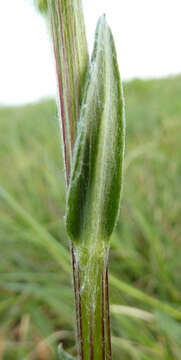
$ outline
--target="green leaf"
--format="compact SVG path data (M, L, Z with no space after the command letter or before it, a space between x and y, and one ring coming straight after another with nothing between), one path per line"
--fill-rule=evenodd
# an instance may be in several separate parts
M64 352L61 346L58 347L58 352L59 360L75 360L75 358L74 358L68 354L69 353Z
M99 19L96 32L94 49L92 59L88 71L84 92L83 102L81 107L80 122L78 130L78 135L74 150L73 164L67 201L67 206L66 221L67 231L71 239L75 243L97 242L97 238L103 241L108 241L112 232L119 212L120 198L122 186L122 176L125 132L124 129L124 116L123 97L113 37L104 16Z
M181 347L181 324L174 319L172 318L168 315L162 312L157 310L155 313L157 327L159 331L161 331L164 335L170 339L179 346Z

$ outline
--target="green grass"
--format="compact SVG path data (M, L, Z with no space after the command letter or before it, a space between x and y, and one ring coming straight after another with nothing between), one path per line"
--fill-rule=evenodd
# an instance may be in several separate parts
M110 285L111 299L112 309L112 328L114 359L130 360L180 360L181 348L181 266L180 255L181 213L180 190L181 168L180 143L181 125L181 76L173 78L145 81L135 80L125 84L127 123L127 136L124 190L120 219L112 238L110 258ZM59 143L59 133L55 102L51 99L37 104L11 108L0 108L0 115L0 255L0 357L4 360L57 360L56 346L61 341L68 351L75 355L73 297L69 248L64 226L65 192L64 174Z

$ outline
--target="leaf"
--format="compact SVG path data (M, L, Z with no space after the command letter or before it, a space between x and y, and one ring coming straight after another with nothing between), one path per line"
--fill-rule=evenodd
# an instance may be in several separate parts
M181 324L174 319L172 318L168 315L162 312L157 310L155 313L157 328L167 337L173 341L173 343L174 343L181 347Z
M118 215L122 185L122 177L124 146L124 117L123 98L117 61L115 48L113 38L104 16L102 16L98 23L96 32L94 49L92 58L88 72L84 91L83 102L81 107L80 122L78 130L78 135L74 150L73 164L67 200L66 225L68 234L74 243L79 243L96 242L98 238L107 242L113 230Z
M138 318L138 319L150 322L153 322L154 320L154 316L150 312L142 310L141 309L130 306L115 305L111 305L111 311L113 314L124 315L134 318Z
M67 353L63 351L65 350L63 350L61 345L59 345L58 348L58 352L59 360L75 360L75 358L74 358Z

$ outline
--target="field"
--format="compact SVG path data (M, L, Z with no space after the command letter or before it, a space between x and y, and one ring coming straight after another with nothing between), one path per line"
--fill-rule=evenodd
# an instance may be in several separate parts
M171 78L145 81L137 80L124 84L126 101L127 131L124 190L119 222L112 237L110 256L110 287L113 351L115 360L181 360L181 198L180 194L181 176L181 76ZM65 191L64 171L59 142L60 138L55 100L49 99L36 104L19 107L0 108L0 298L0 360L57 360L57 344L61 342L70 353L76 354L74 331L74 307L69 246L64 227Z

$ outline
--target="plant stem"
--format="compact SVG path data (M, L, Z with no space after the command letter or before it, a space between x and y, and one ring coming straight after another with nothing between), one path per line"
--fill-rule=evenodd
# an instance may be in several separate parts
M101 251L85 249L72 246L73 271L74 277L74 285L76 309L77 325L77 334L79 359L84 360L111 360L111 350L110 327L109 304L108 279L108 255L109 249L102 247Z
M85 77L88 64L88 56L81 0L48 0L48 10L51 27L56 69L57 77L60 120L62 131L64 157L67 185L69 184L75 140L77 135L77 126L80 116L80 108L82 101L82 91L84 87ZM78 352L80 360L111 360L111 345L108 284L108 254L109 250L103 241L96 241L92 249L92 245L88 246L71 244L72 250L72 258L73 276L75 299L77 331ZM102 90L102 80L100 86Z
M82 100L82 91L88 64L88 55L84 23L81 0L48 0L48 16L51 29L55 62L57 78L58 98L58 103L59 115L62 132L64 158L67 184L69 183L74 144L76 138L77 124L79 120L81 100Z

